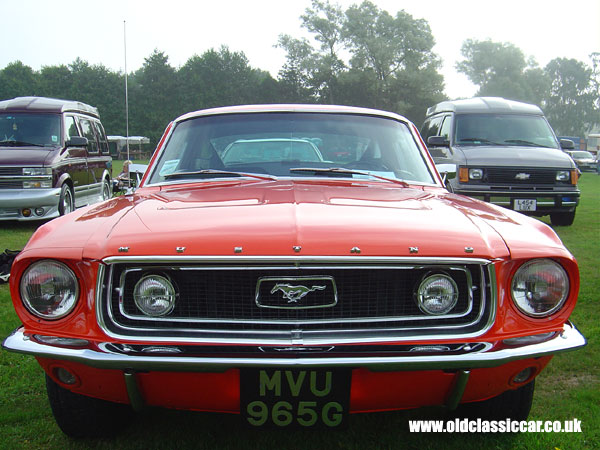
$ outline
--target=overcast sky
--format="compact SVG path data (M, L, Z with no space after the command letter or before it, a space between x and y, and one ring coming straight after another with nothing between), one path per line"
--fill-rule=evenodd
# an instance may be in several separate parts
M17 59L36 70L44 66L68 65L78 57L92 64L101 64L115 71L123 71L125 66L123 28L126 20L127 69L130 73L140 68L155 48L164 52L174 67L180 67L192 56L226 44L231 50L244 52L252 67L268 70L275 78L285 59L284 51L274 47L280 34L285 33L295 37L310 36L300 26L300 16L310 4L310 0L174 0L166 1L142 0L2 0L2 25L0 29L0 69ZM474 94L475 88L454 67L457 60L461 59L460 47L467 38L512 43L543 66L556 57L574 58L590 65L589 53L600 52L600 0L504 0L500 1L472 0L371 0L380 8L394 15L402 8L414 17L427 20L436 41L435 51L442 59L447 94L451 97L465 97ZM356 0L331 0L344 8L361 2Z

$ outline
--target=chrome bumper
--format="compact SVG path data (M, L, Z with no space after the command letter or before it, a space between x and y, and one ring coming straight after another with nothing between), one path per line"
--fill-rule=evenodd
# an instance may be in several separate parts
M540 357L577 349L586 345L586 338L569 322L564 325L563 330L544 342L516 346L494 350L492 345L483 345L481 350L463 354L451 355L438 354L430 355L387 356L383 355L367 356L328 356L312 357L308 355L300 357L226 357L222 356L208 357L174 356L165 354L131 355L111 350L112 344L101 344L96 348L68 348L54 345L42 344L25 335L22 328L15 330L2 344L6 350L50 359L65 360L81 363L95 368L142 371L208 371L215 372L224 371L230 368L252 367L366 367L375 371L403 371L457 369L468 369L494 367L516 360Z

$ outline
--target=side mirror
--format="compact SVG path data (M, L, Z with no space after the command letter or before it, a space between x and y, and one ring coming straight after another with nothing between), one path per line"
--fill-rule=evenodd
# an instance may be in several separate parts
M450 143L449 142L445 137L441 136L430 136L427 140L427 145L433 147L449 147Z
M78 136L74 136L67 140L66 145L68 147L86 147L88 144L88 139L85 137Z
M573 141L569 139L560 139L560 143L561 149L566 150L573 150L575 147L575 145Z

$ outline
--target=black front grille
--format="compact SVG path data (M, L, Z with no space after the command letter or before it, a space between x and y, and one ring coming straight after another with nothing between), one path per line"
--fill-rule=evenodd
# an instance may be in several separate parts
M10 181L0 180L0 189L23 189L23 182L21 181Z
M491 184L531 185L544 184L556 184L556 169L524 168L501 168L487 168L484 173L485 173L483 182Z
M22 167L18 166L20 167L0 167L0 176L21 176L23 175L23 171Z
M484 328L493 314L492 293L487 269L481 264L449 265L386 265L356 268L351 266L249 267L177 265L173 266L113 264L105 271L104 294L100 300L101 321L111 333L127 336L166 337L222 337L231 336L260 339L297 333L314 336L360 334L366 337L383 333L400 337L432 334L473 333ZM149 274L158 274L171 280L178 293L175 308L165 317L147 317L139 310L133 299L134 288L138 281ZM427 315L420 310L415 299L415 292L422 280L431 273L442 273L451 277L457 285L460 294L456 305L447 315L437 316ZM273 289L279 282L294 287L299 284L313 290L297 301L286 298L281 289Z

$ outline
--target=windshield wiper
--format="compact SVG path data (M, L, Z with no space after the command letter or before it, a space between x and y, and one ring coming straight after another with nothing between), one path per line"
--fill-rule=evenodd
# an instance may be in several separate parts
M37 144L23 141L7 140L3 140L5 141L0 141L0 145L14 146L17 147L23 146L27 146L46 147L42 144Z
M231 171L208 169L197 170L199 171L176 172L164 175L164 179L181 178L208 178L231 177L248 177L263 180L277 180L277 178L273 176Z
M525 140L517 139L511 139L503 141L506 143L511 143L524 145L529 146L536 147L553 148L543 145L537 144L537 143Z
M402 185L402 186L407 187L410 185L404 181L396 179L381 176L373 174L369 172L336 167L332 168L289 168L290 173L297 172L308 172L316 174L321 174L346 175L360 175L369 177Z
M485 138L463 138L458 141L458 143L467 142L479 143L491 145L501 145L497 143L489 140Z

